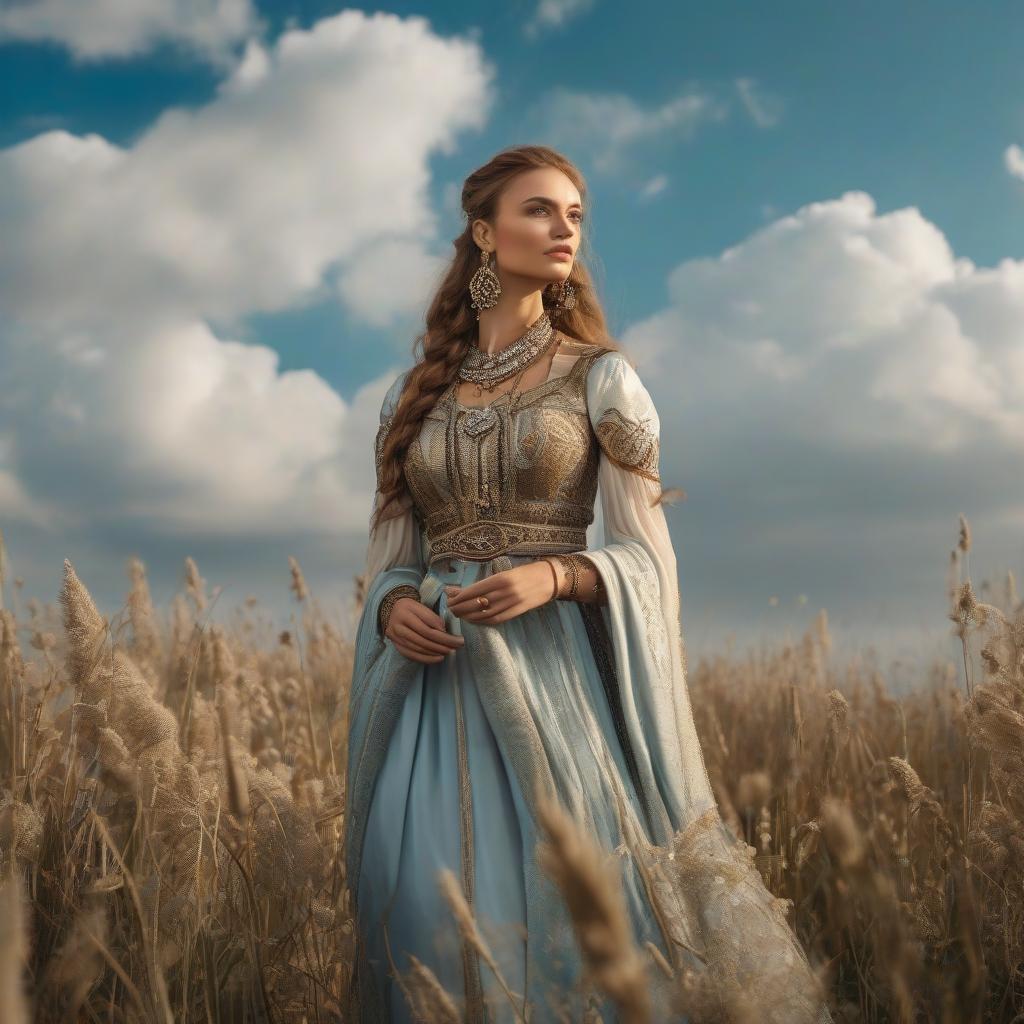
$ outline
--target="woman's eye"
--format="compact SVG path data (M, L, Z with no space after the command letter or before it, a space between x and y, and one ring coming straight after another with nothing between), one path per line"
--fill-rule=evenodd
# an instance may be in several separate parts
M542 212L547 212L547 208L538 206L530 209L529 213ZM578 221L582 220L582 214L578 211L573 211L571 215Z

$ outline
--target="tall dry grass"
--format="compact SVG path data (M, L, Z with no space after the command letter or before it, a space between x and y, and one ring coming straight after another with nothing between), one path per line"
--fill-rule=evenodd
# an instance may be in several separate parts
M347 1019L354 937L341 856L346 703L354 653L313 597L294 559L289 566L295 622L277 635L255 605L246 605L227 627L209 620L215 600L192 559L185 560L182 591L163 614L152 606L143 564L129 562L129 597L114 619L103 617L69 561L57 604L23 598L21 581L9 581L0 537L0 595L14 593L13 609L0 607L0 1015L7 1021L330 1021ZM792 902L790 921L824 977L839 1022L1024 1020L1021 966L1024 961L1024 611L1011 574L1002 587L972 585L966 566L972 538L965 520L949 563L949 614L962 651L957 663L920 666L920 686L898 699L866 659L833 667L825 612L799 642L750 655L704 659L690 670L690 687L708 767L725 821L756 851L754 860L774 895ZM556 807L549 807L542 861L565 893L587 968L584 984L613 1002L622 1021L650 1021L644 970L673 971L654 947L634 949L605 851L594 850ZM409 961L401 987L426 1020L460 1021L459 994L443 992L429 964ZM679 979L679 1000L694 1022L758 1019L741 997L712 999L691 979ZM438 879L452 912L451 925L477 946L483 970L498 970L452 874Z

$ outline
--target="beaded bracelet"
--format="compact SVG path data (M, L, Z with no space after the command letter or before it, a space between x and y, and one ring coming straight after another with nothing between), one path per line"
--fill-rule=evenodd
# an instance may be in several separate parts
M378 611L378 623L380 636L385 637L388 623L393 606L400 598L409 597L419 600L419 590L416 586L409 584L401 584L390 590L381 601Z

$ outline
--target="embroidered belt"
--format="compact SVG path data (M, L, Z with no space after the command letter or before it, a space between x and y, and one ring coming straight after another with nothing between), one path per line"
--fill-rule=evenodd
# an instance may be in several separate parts
M586 527L565 526L546 524L528 524L496 520L481 520L464 524L435 538L427 538L430 548L429 563L445 558L460 558L475 561L485 561L503 554L539 555L586 549Z

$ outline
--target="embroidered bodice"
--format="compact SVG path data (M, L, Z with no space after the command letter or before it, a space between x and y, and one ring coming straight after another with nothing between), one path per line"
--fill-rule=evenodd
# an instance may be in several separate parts
M593 520L601 449L616 463L658 481L658 425L653 406L645 408L621 381L635 374L620 351L563 338L558 356L564 371L510 397L508 393L495 397L484 410L457 401L457 382L452 383L424 419L418 438L407 454L403 473L413 501L413 513L425 536L428 563L444 558L489 559L501 554L545 554L586 549L586 529ZM389 406L386 401L375 448L378 462L398 394Z

